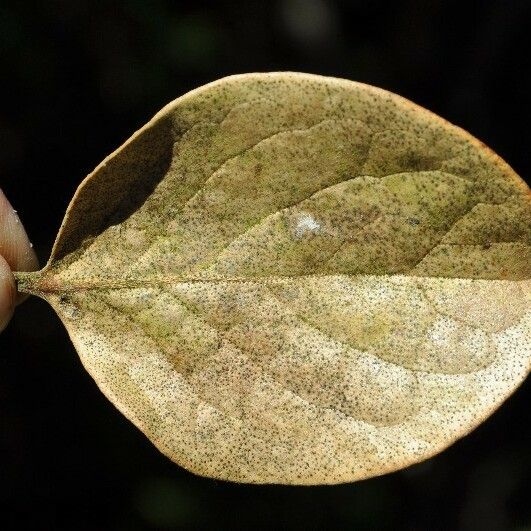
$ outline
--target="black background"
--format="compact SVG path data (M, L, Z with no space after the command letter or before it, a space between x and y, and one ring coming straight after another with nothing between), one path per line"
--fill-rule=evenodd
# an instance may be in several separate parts
M401 94L470 131L501 155L524 179L530 173L529 126L529 71L531 1L340 1L315 0L186 2L154 0L119 2L51 0L0 3L0 185L21 217L44 264L68 202L81 179L167 102L195 87L228 74L255 71L293 70L324 74L367 82ZM195 477L168 461L103 396L82 367L61 323L45 303L34 298L21 306L0 340L0 529L25 529L115 530L204 528L227 529L293 528L522 530L531 525L528 485L531 469L530 386L525 384L485 424L439 456L407 470L354 484L309 488L237 485Z

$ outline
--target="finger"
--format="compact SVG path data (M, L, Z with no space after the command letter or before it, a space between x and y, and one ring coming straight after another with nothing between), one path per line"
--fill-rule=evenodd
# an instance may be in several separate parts
M9 265L5 259L0 256L0 332L5 328L13 313L16 299L16 290L14 278Z
M8 266L13 271L30 271L38 269L38 260L18 215L0 189L0 255L3 259L4 277L5 279L5 267ZM17 302L21 302L27 296L19 295ZM11 274L11 282L15 282Z
M38 266L37 258L22 224L17 214L1 190L0 191L0 254L9 265L12 271L28 271L35 270Z

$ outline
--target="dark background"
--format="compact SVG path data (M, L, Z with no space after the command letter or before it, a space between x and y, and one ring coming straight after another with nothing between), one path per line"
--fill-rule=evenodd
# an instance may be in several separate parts
M308 0L188 2L153 0L122 2L51 0L0 3L0 184L22 218L42 262L46 260L65 209L80 180L167 102L195 87L229 74L254 71L295 70L343 77L380 86L407 97L472 132L508 161L522 177L530 176L529 98L531 87L524 75L529 68L531 1L384 1ZM19 308L10 326L0 337L0 529L138 530L195 528L234 529L290 528L517 530L531 529L530 474L531 469L530 386L525 384L482 427L435 458L404 471L353 484L309 488L237 485L195 477L167 460L103 396L82 367L61 323L45 303L34 298Z

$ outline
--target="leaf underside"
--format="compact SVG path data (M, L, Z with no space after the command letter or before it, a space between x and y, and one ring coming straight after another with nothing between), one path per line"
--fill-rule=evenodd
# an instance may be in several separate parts
M173 101L84 180L70 205L47 266L38 273L16 273L19 289L46 298L62 318L83 363L107 397L171 459L197 474L241 482L303 484L335 483L357 480L402 468L439 452L485 419L524 380L530 369L531 287L531 206L528 188L502 160L465 132L394 94L358 83L303 74L282 73L233 76L208 85Z

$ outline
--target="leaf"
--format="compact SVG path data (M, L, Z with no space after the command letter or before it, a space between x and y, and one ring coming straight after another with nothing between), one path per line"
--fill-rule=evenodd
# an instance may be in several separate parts
M525 379L530 367L531 202L528 188L498 156L460 129L404 99L380 89L348 81L303 74L277 73L233 76L199 88L169 104L83 181L70 205L47 265L40 273L16 273L19 289L46 298L63 320L82 361L105 395L171 459L197 474L241 482L303 484L349 482L392 471L433 456L483 421Z

